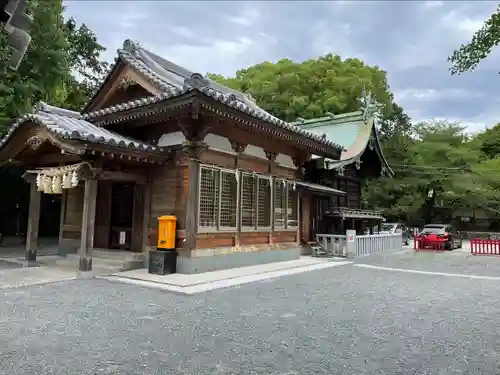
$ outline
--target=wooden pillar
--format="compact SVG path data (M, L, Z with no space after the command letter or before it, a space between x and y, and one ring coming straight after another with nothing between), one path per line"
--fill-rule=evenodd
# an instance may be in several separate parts
M61 198L61 209L60 216L59 237L59 245L60 247L63 241L63 229L65 221L66 212L67 196L67 191L68 190L64 189L63 190Z
M198 221L199 190L199 184L200 170L199 163L194 158L190 157L188 164L188 188L186 204L186 215L185 238L184 249L189 251L196 248L196 237Z
M97 180L93 179L85 179L85 185L83 205L81 236L81 242L79 251L80 255L79 267L79 271L92 271L92 252L94 236L95 220L97 189Z
M198 229L199 192L200 182L200 166L199 159L201 155L208 146L202 141L194 141L185 150L188 156L188 185L186 201L186 213L185 240L183 249L189 251L196 248L196 236Z
M30 185L30 191L29 212L27 232L26 238L25 257L26 261L31 262L35 262L37 253L38 243L39 224L40 214L41 194L42 193L38 191L36 183L32 182Z
M145 186L144 197L144 206L142 226L142 252L147 252L149 243L149 228L151 212L151 178L148 174L148 180Z

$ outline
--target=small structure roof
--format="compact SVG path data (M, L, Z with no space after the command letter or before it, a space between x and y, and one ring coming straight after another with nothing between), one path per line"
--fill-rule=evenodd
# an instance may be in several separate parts
M339 115L329 114L327 116L308 120L299 119L291 124L298 126L332 141L343 145L344 149L341 155L340 161L329 162L329 168L334 169L343 167L359 160L367 147L375 149L379 157L383 169L391 175L394 174L383 154L375 125L374 116L378 110L379 105L367 94L362 98L363 110Z
M90 121L100 116L153 104L179 96L191 91L197 91L226 105L260 120L263 120L271 124L329 147L340 150L344 147L331 139L325 139L320 136L301 127L288 123L277 118L258 106L255 101L249 94L245 94L219 84L198 73L193 72L159 56L145 49L138 43L126 39L122 49L118 49L118 60L123 61L144 77L152 84L162 91L161 95L132 101L90 112L86 112L87 106L83 111L83 118ZM113 73L108 74L108 79Z
M34 111L23 116L13 123L5 135L0 140L0 149L4 147L13 135L26 123L33 122L43 127L50 133L62 140L78 140L97 144L101 144L138 151L155 152L162 152L161 148L150 144L129 138L95 125L83 119L83 117L80 113L48 105L44 103L39 103L36 107Z

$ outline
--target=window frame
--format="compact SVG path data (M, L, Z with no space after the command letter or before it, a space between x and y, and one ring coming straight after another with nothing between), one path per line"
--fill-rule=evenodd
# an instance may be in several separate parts
M243 217L242 212L243 207L240 203L239 209L238 207L240 221L239 223L241 232L247 232L272 231L272 215L273 211L272 208L274 205L272 201L273 199L273 193L272 184L273 180L271 176L262 175L250 172L246 172L242 171L240 174L240 188L239 192L240 198L240 202L242 202L243 184L243 179L245 176L252 177L254 182L255 193L254 197L254 203L252 209L255 216L255 225L251 226L244 226L242 222ZM259 220L258 216L259 210L259 180L268 180L270 183L270 191L271 209L269 214L270 226L259 226Z
M240 187L240 179L237 170L226 168L216 167L200 164L198 174L198 186L197 229L197 233L207 233L230 232L238 232L239 217L240 193L239 195ZM201 212L200 208L201 194L201 177L203 169L217 171L219 172L218 181L218 195L217 206L215 207L216 213L216 226L200 226L200 220ZM222 180L222 173L227 173L235 175L237 187L236 188L236 222L235 227L229 227L221 226L221 212Z
M283 178L276 177L272 179L272 208L273 208L272 215L272 229L275 231L286 231L287 217L287 187L288 181ZM279 225L276 225L276 185L278 182L282 186L283 182L285 186L282 199L283 199L285 203L283 208L283 202L281 202L283 211L283 226Z
M289 193L290 189L293 190L293 185L297 183L293 181L286 181L287 183L286 194L286 210L285 214L286 214L285 218L286 218L285 222L286 226L286 230L294 231L298 229L300 221L299 220L300 212L299 214L300 206L300 197L296 187L295 188L294 192L296 195L296 208L295 206L296 214L296 219L293 221L296 221L296 225L289 225L288 221L289 221L288 215L289 203Z

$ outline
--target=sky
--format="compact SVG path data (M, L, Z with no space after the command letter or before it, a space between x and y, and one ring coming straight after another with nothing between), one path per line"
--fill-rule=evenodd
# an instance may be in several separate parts
M358 57L370 65L376 65L387 72L389 84L396 100L415 121L442 119L462 122L471 133L500 122L500 74L500 46L475 71L458 76L451 76L446 58L463 43L467 43L497 6L497 2L467 1L263 1L256 2L234 1L104 1L74 0L65 2L67 15L75 18L77 22L87 24L96 34L100 43L107 48L103 58L111 62L125 39L135 40L151 51L191 70L202 73L210 72L231 76L238 70L265 61L275 61L284 58L300 61L330 53L337 54L343 58Z

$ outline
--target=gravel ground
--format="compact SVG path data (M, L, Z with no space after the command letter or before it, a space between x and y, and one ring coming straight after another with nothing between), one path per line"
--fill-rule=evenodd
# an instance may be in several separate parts
M368 264L373 265L392 268L410 269L435 272L453 273L483 276L495 276L500 277L500 256L474 256L469 253L467 249L441 252L416 252L413 250L409 250L402 252L367 256L356 259L356 263Z
M500 289L498 282L392 272L343 266L186 297L151 289L99 280L81 280L1 291L0 318L0 348L0 374L118 374L122 375L137 374L267 374L326 374L497 374L500 361L500 338L496 330L500 316Z
M0 270L9 270L18 268L22 268L22 265L18 263L7 262L2 260L0 260Z

